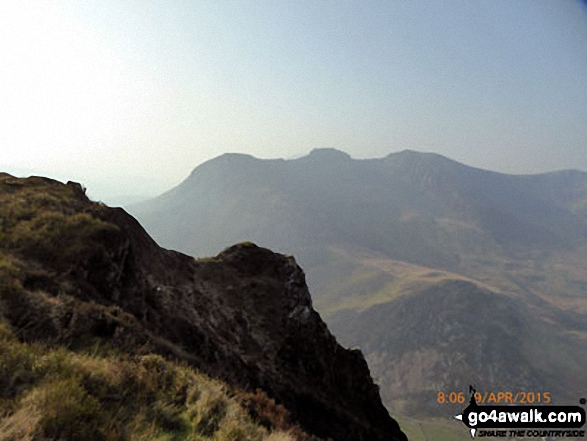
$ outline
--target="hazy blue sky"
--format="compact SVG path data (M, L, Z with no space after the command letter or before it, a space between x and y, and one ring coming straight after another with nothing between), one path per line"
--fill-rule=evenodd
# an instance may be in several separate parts
M317 147L336 147L356 157L377 157L406 148L436 152L475 166L507 172L525 173L567 168L587 169L587 9L583 2L570 0L354 1L240 1L2 0L0 4L0 169L36 173L83 181L98 198L159 193L183 180L197 164L225 152L246 152L263 158L296 156Z

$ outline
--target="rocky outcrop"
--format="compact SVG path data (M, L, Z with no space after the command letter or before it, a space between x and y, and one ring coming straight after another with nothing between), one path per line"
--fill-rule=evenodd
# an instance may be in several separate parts
M293 419L307 432L321 438L343 441L379 440L383 441L406 440L405 436L381 403L378 387L372 381L367 364L360 351L343 349L336 341L313 307L303 272L294 259L248 243L236 245L209 259L196 260L186 255L159 248L136 221L121 209L113 209L90 202L76 186L44 181L36 184L57 189L51 196L67 201L64 220L82 214L88 217L76 221L77 234L61 234L62 240L80 241L81 245L67 246L67 260L27 254L29 248L18 249L20 259L34 262L36 269L27 276L30 290L43 291L43 296L36 299L35 319L43 323L43 329L22 336L29 339L49 338L73 346L81 340L97 336L111 339L121 345L142 345L176 359L183 360L232 385L251 391L261 389L288 409ZM32 299L26 307L5 306L2 312L10 322L25 326L33 304ZM20 304L26 296L20 296L12 305ZM67 302L50 299L67 296Z
M312 306L304 274L293 258L274 253L250 243L235 245L211 259L197 261L178 253L156 249L137 224L119 210L111 220L124 228L131 239L127 278L121 281L125 294L118 301L125 310L140 318L145 327L171 345L167 348L170 354L188 359L209 374L249 390L262 389L285 406L305 430L320 437L338 440L389 440L404 439L397 425L389 416L380 400L378 387L372 381L367 364L360 351L342 349Z

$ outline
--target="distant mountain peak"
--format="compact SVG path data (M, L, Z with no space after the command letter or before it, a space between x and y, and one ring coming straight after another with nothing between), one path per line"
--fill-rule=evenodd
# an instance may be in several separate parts
M385 157L386 159L397 160L399 159L404 160L433 161L458 164L458 162L451 159L443 155L437 153L431 152L425 152L408 149L405 149L400 151L391 153Z
M191 172L190 177L194 176L200 171L204 169L209 169L216 170L219 166L222 167L237 168L245 164L250 164L262 161L262 160L249 154L241 153L225 153L206 161L196 166Z
M241 153L225 153L211 160L224 161L226 162L231 161L244 161L259 160L259 159L249 154Z
M305 157L301 159L307 158L323 160L348 160L352 159L350 155L340 150L333 148L315 148Z

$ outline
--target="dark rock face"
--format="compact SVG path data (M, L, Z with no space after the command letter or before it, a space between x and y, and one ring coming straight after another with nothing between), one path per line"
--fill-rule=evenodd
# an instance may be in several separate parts
M126 276L134 281L126 280L130 291L119 299L123 308L139 318L152 333L171 343L170 352L188 359L210 375L219 377L231 384L251 390L259 388L283 403L306 431L320 437L338 440L399 440L406 439L381 403L378 388L372 381L367 364L360 351L345 350L338 344L314 309L303 272L292 257L287 257L247 243L233 246L209 261L196 261L178 253L150 249L145 256L144 251L152 246L147 237L131 239L130 267L136 268ZM117 212L115 217L123 216L118 226L129 220L124 213ZM125 228L138 229L138 225L127 224ZM135 255L133 247L141 250Z
M55 307L50 300L35 305L35 320L42 320L43 328L22 337L30 339L47 339L71 345L86 337L108 338L123 345L130 341L192 364L208 374L222 379L231 385L253 391L259 388L285 406L305 431L321 438L340 441L407 440L381 403L378 387L372 381L367 364L360 351L346 350L338 344L314 309L303 272L293 258L274 253L250 243L235 245L211 259L197 260L185 255L158 247L136 220L123 211L91 203L82 192L70 185L72 194L67 217L81 212L101 221L91 239L99 245L99 252L74 247L67 261L43 259L20 252L20 259L37 263L39 274L30 274L28 285L35 289L46 287L44 297L65 293L72 299ZM16 307L26 300L25 296L5 308L4 314L10 322L23 324L31 312L30 306ZM46 183L53 187L61 184Z
M321 437L332 437L336 439L369 440L402 439L397 426L389 417L380 401L378 388L372 382L367 365L360 351L349 351L342 348L330 333L318 314L313 308L303 272L293 258L276 254L251 244L240 244L226 250L218 256L224 265L235 275L233 289L225 299L236 311L242 307L244 320L260 350L252 352L254 370L249 373L248 381L280 398L309 431ZM245 318L254 310L253 317ZM261 311L260 317L255 317L257 311Z

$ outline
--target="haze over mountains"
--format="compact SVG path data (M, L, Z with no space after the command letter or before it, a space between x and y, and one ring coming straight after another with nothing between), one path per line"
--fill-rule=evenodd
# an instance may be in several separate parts
M483 243L466 242L468 247L475 246L489 248L502 247L507 251L534 249L539 250L566 248L587 237L584 217L587 212L585 172L567 171L538 175L512 176L471 168L435 154L404 151L381 159L355 160L343 153L330 149L319 149L298 160L260 160L247 155L226 154L199 166L180 186L151 201L136 206L133 210L143 216L147 225L159 235L168 234L158 227L174 217L180 221L177 228L196 231L196 223L208 221L210 216L238 210L242 217L236 230L222 240L228 245L233 237L258 236L259 240L279 242L280 247L294 239L306 243L318 240L376 249L413 262L427 261L455 267L459 260L448 250L434 250L438 255L429 256L430 246L424 252L404 235L417 234L431 245L440 245L439 234L448 235L448 247L454 250L472 236ZM189 239L198 249L181 241L176 244L204 254L223 244L212 233ZM267 218L266 223L281 218L282 222L267 229L248 222L253 218ZM215 222L230 222L216 217ZM199 207L206 210L192 212ZM184 215L191 215L188 223ZM168 238L179 237L178 232Z
M389 406L397 409L447 415L435 401L436 390L464 390L473 381L481 389L549 390L560 400L570 399L569 390L587 382L583 367L587 361L587 271L587 173L573 170L533 175L508 175L469 167L436 154L403 151L383 158L357 160L335 149L317 149L304 157L291 160L262 160L242 154L225 154L197 167L181 185L158 197L134 206L130 210L162 246L199 256L209 255L244 240L294 255L306 271L316 307L343 343L362 347Z

